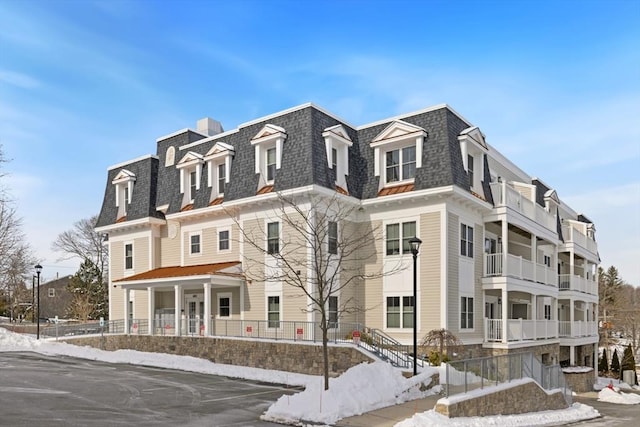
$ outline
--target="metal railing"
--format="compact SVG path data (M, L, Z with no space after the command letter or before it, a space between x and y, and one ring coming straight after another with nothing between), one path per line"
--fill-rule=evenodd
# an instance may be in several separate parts
M210 325L210 335L262 339L321 342L322 340L322 332L319 322L297 321L242 320L212 319ZM363 325L357 323L335 322L328 330L328 341L333 343L351 341L353 332L358 331L362 333L364 329Z
M383 360L390 362L394 366L405 368L413 368L413 345L404 345L377 329L368 329L370 341L367 339L363 345L368 344L369 346L368 350L374 353ZM423 360L417 358L416 362L419 366L423 366Z
M531 353L520 353L448 362L445 367L444 390L447 397L452 395L486 387L510 382L514 380L525 378L532 378L545 390L561 389L568 404L572 404L572 394L566 383L563 373L559 365L544 365Z

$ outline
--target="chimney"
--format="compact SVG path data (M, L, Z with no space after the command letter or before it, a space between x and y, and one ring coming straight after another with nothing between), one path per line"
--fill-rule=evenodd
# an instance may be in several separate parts
M212 136L224 132L223 128L220 122L210 118L206 117L197 121L197 131L208 136Z

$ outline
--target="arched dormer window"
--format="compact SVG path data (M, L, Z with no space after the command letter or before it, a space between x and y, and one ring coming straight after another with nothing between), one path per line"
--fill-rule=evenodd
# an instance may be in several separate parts
M346 178L349 174L349 159L348 152L353 143L343 125L337 125L325 129L322 135L325 141L325 145L328 165L329 169L334 169L336 178L335 186L342 188L348 193Z
M224 196L226 184L230 183L230 177L231 161L235 151L232 146L223 142L217 142L205 156L204 159L207 165L207 185L212 188L210 203Z
M115 204L118 209L116 221L126 217L128 208L128 207L131 202L135 180L136 182L136 177L134 173L125 169L121 169L112 182L115 187Z
M204 161L203 156L197 153L188 151L176 165L180 172L180 192L183 196L181 208L194 203L196 192L200 189L201 183L202 168Z
M282 155L283 145L287 137L285 129L281 127L271 124L267 124L252 138L251 143L255 148L255 173L259 175L259 181L257 190L274 183L276 170L280 170Z

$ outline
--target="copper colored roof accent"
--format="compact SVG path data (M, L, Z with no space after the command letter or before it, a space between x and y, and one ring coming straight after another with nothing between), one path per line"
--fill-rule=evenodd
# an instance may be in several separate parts
M345 189L341 187L336 185L336 191L341 194L345 195L349 195L349 194L346 189Z
M243 274L233 273L225 273L220 271L240 264L240 261L233 261L229 262L197 265L193 266L176 266L159 268L131 276L116 280L113 282L121 282L138 281L156 279L191 276L208 275L216 274L239 277L243 277Z
M266 185L258 190L257 195L270 193L271 192L273 191L273 185Z
M116 223L121 223L126 221L127 219L126 215L121 217L116 220Z
M486 201L485 197L473 191L471 191L471 194L477 198L482 199L480 200Z
M411 183L409 184L401 185L390 187L386 187L380 190L378 194L378 196L383 196L403 193L406 192L413 191L414 189L414 185L415 184Z
M183 212L193 210L194 205L192 204L187 204L179 211Z
M219 197L210 202L209 206L213 206L222 204L223 200L223 198L221 197Z

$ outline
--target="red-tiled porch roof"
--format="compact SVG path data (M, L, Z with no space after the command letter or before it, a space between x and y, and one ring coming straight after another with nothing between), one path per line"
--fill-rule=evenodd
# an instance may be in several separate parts
M341 187L336 185L336 191L340 194L346 195L348 196L349 194L347 190Z
M273 185L266 185L259 189L256 194L258 195L262 194L266 194L272 192L273 190Z
M414 185L415 184L411 183L410 184L400 185L391 187L387 187L380 190L378 194L378 196L383 196L397 194L412 191L414 190Z
M131 276L116 280L113 282L124 282L144 280L169 278L190 276L211 275L215 274L228 276L243 277L243 274L224 272L222 270L239 265L240 261L234 261L232 262L228 262L187 266L176 266L159 268Z
M213 206L222 204L223 202L223 198L221 197L219 197L213 200L209 203L209 206Z

